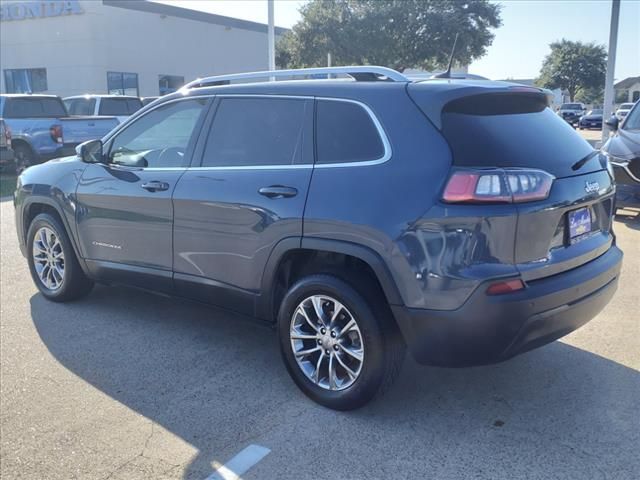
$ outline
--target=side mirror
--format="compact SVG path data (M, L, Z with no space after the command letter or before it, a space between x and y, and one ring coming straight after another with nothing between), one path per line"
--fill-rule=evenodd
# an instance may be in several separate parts
M609 119L605 121L605 123L611 130L616 131L618 130L619 126L619 119L614 115L612 115Z
M81 144L76 147L76 152L82 161L86 163L106 163L104 158L102 141L98 139L99 140L90 140Z

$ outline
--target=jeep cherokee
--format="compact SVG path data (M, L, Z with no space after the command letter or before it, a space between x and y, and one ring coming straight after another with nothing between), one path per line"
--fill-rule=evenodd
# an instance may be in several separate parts
M34 281L43 296L54 301L70 301L87 294L95 282L125 284L206 302L269 322L277 329L284 363L297 386L316 402L334 409L358 408L391 384L399 371L406 349L422 364L457 367L499 362L562 337L589 321L608 303L616 290L622 258L612 228L615 188L607 161L550 109L544 90L501 82L461 79L436 79L412 82L398 72L378 67L342 67L210 77L200 80L143 108L103 138L78 146L78 155L28 168L19 178L15 199L17 232ZM246 83L260 78L278 77L270 81ZM291 80L305 74L314 80Z

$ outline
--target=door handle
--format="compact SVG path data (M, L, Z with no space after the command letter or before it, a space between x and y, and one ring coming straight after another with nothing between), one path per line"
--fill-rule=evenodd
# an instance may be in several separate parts
M169 189L169 184L165 182L155 181L151 181L145 183L141 185L142 188L151 192L161 191L165 191Z
M292 197L296 196L298 192L296 188L278 185L274 185L267 187L263 187L258 190L258 193L269 198L285 198Z

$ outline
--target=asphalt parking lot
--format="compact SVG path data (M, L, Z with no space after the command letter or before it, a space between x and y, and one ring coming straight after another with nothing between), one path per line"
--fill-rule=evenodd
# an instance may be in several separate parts
M563 340L496 366L460 370L420 367L408 357L399 381L387 395L357 412L341 413L324 409L307 400L288 377L279 356L275 334L271 330L203 306L123 288L98 287L84 300L70 304L52 304L37 293L17 246L11 201L0 203L1 229L0 299L1 478L6 479L206 479L217 469L252 444L271 450L244 475L243 479L396 479L640 479L640 327L638 283L640 276L640 209L625 211L616 223L619 242L626 254L620 287L614 300L596 319Z

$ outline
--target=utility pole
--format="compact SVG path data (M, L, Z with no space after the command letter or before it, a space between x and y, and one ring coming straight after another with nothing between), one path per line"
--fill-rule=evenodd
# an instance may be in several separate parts
M275 38L274 15L274 0L267 0L268 6L268 68L271 72L275 70Z
M604 122L609 119L612 113L612 108L614 101L614 77L617 43L620 6L620 0L612 0L611 18L609 42L605 86L604 94L603 117L603 124L601 140L603 145L607 140L609 133L609 129Z

